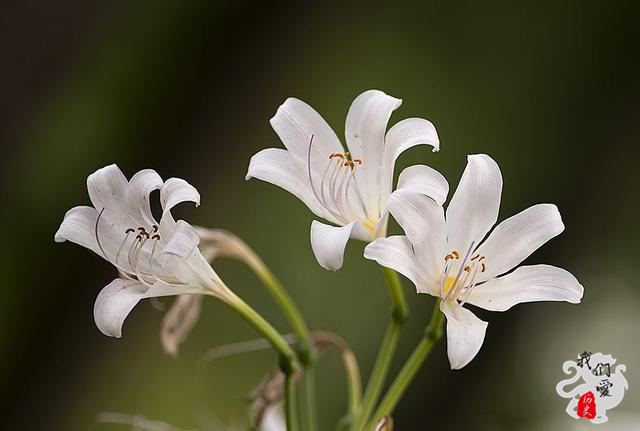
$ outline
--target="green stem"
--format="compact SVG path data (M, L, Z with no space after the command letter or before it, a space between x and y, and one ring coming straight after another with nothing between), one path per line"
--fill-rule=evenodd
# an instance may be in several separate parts
M298 427L296 407L295 392L295 387L293 374L287 374L285 377L285 418L287 431L297 431Z
M231 233L220 229L211 229L199 228L202 252L210 252L209 260L218 257L230 257L244 262L258 277L272 296L290 324L298 339L297 353L302 364L312 361L311 338L306 324L299 310L291 297L282 285L257 254L242 239Z
M317 431L318 426L317 421L316 399L315 386L315 371L313 363L310 363L305 366L303 373L301 385L302 397L302 406L304 414L303 417L303 429L306 431Z
M425 330L424 337L416 347L394 381L372 417L368 427L371 428L383 417L392 413L394 409L418 371L428 356L435 343L442 337L443 331L444 316L440 309L440 298L435 303L430 322Z
M244 318L261 334L265 337L280 356L280 367L287 376L293 374L295 367L295 354L292 349L280 333L259 314L239 297L233 295L227 302L234 310Z
M384 384L397 344L400 326L397 322L392 320L387 329L372 371L371 376L368 382L360 408L358 412L358 419L354 429L358 431L362 429L375 405Z
M304 368L301 383L301 393L303 413L302 419L305 431L317 431L317 413L315 387L314 358L311 337L307 326L298 308L291 297L279 281L257 255L251 251L250 259L247 259L247 263L259 278L270 293L287 319L298 338L296 349L297 355Z
M383 271L384 276L389 288L389 290L393 304L392 319L402 325L407 320L409 313L401 283L398 274L393 270L388 268L384 268Z
M253 267L256 274L263 283L281 309L287 319L298 339L298 343L297 350L300 361L305 364L312 362L311 345L311 339L309 331L300 311L294 302L292 298L279 281L263 263L261 266Z
M279 281L262 260L243 240L231 233L221 230L201 229L200 234L203 243L208 242L213 252L211 256L224 256L236 258L244 262L257 276L271 295L285 316L297 337L296 354L305 369L302 380L302 387L305 424L305 429L315 431L317 427L317 418L315 396L315 385L313 367L314 358L310 333L300 311L291 297ZM256 312L239 298L231 298L233 307L260 331L280 354L280 366L288 379L293 374L295 365L293 351L278 332ZM295 404L293 388L288 388L287 403ZM286 405L292 415L296 412L295 405ZM291 419L291 423L296 423L295 419Z
M310 333L300 311L292 298L277 278L252 249L245 245L242 250L242 254L246 263L258 277L269 292L285 316L297 337L296 352L298 357L304 368L301 382L302 416L304 429L310 431L317 431L317 413L315 387L314 358Z
M408 317L408 310L399 278L396 272L388 268L384 268L384 275L388 285L393 304L392 317L384 337L362 400L354 430L358 431L362 430L368 419L378 399L390 367L397 345L399 333L402 326Z

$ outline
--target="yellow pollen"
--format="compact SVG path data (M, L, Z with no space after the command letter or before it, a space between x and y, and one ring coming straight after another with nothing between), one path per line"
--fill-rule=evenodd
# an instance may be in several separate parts
M449 276L446 280L444 284L444 290L443 297L446 297L449 293L449 292L455 281L455 277L451 276Z
M329 159L339 158L340 159L344 161L344 166L352 167L351 168L352 170L355 166L355 164L362 165L364 160L360 159L351 159L351 154L350 152L340 153L335 152L329 154Z

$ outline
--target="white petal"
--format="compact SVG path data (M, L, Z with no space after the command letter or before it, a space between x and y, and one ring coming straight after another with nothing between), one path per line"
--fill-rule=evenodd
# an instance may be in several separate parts
M438 135L434 125L430 121L420 118L408 118L400 121L390 128L386 135L387 153L389 156L389 162L394 163L398 156L408 149L418 145L429 145L433 147L433 152L439 151L440 145Z
M197 232L193 227L183 220L179 220L176 224L175 231L174 233L167 243L162 251L163 254L171 254L186 259L193 253L199 244L200 238Z
M195 229L183 220L179 220L176 224L174 233L164 247L157 258L162 268L182 282L194 287L200 287L204 289L210 289L215 292L222 288L222 284L219 278L215 272L202 256L197 246L199 244L200 238Z
M433 153L439 151L440 144L436 129L432 123L425 119L419 118L409 118L398 122L390 128L386 135L386 140L385 159L383 169L388 174L384 179L385 181L382 186L382 191L391 191L394 169L397 158L408 149L418 145L431 145L433 148Z
M115 224L127 226L131 224L133 215L126 206L129 184L126 178L119 168L114 164L102 168L91 174L87 179L87 187L89 196L94 207L99 211L105 209L103 216L104 220L109 220L111 224Z
M461 253L465 253L472 243L477 246L497 220L502 187L502 177L499 167L491 157L482 154L468 156L468 162L459 184L447 209L446 215L449 246Z
M392 189L395 164L399 155L406 150L417 145L432 145L434 153L439 150L439 140L434 125L427 120L419 118L410 118L401 121L392 126L386 134L386 145L382 169L380 190L381 196L380 202L383 208L386 204L386 198ZM435 199L438 203L442 204L446 198L448 191L448 185L442 176L436 170L432 172L425 172L426 177L415 184L420 188L419 192L424 193ZM412 170L408 167L400 176L399 181L402 181L403 173ZM421 184L426 180L427 184ZM432 169L425 166L426 169ZM441 195L444 190L444 196Z
M163 181L157 172L151 169L147 169L136 172L129 182L127 202L133 210L138 210L148 225L155 225L153 215L150 206L149 197L152 191L161 189L163 185Z
M344 150L338 138L333 130L320 115L314 109L304 102L295 98L288 98L278 109L275 115L270 120L270 124L294 159L297 163L301 164L305 173L304 177L308 178L309 169L313 178L321 176L328 163L328 158L331 153L342 153ZM314 140L311 146L312 135Z
M400 174L397 189L403 189L423 194L431 198L437 203L441 205L445 202L449 189L448 183L444 176L434 169L425 165L416 165L405 168Z
M383 160L385 152L385 135L388 122L393 111L401 105L402 101L377 90L368 90L359 95L353 102L347 115L345 130L346 142L353 159L363 159L363 165L356 172L363 171L363 175L357 175L366 183L362 185L366 194L366 206L370 214L376 211L383 202L379 201L383 175L392 175L392 173L383 172Z
M98 216L98 212L95 208L86 206L79 206L71 209L66 213L60 226L54 237L55 242L63 242L67 240L87 248L99 254L101 253L96 241L95 231L96 221Z
M425 278L430 281L434 282L439 279L444 261L444 257L447 253L446 228L443 209L431 199L421 194L405 190L396 190L390 197L388 208L391 214L402 228L413 246L416 255L426 271Z
M355 222L353 222L341 227L335 227L313 220L310 235L312 249L319 264L324 268L328 270L336 271L342 267L345 248Z
M295 159L287 150L270 148L260 151L251 158L246 178L247 180L253 177L268 182L284 189L291 193L306 204L309 209L315 214L330 221L334 221L334 219L320 204L316 198L310 185L308 173L303 163Z
M434 294L435 283L425 283L421 275L422 270L417 260L410 242L406 236L401 236L392 236L385 238L380 238L367 245L364 250L364 257L368 259L373 260L385 267L393 269L406 277L414 283L418 292Z
M491 311L505 311L515 305L520 303L540 301L565 301L571 303L579 303L583 295L584 288L572 274L563 269L548 265L522 266L508 275L490 280L476 287L470 295L468 302L475 305Z
M343 148L337 136L333 130L320 115L310 106L297 98L288 98L278 109L275 115L270 120L271 125L287 149L296 156L306 160L311 136L314 135L314 146L324 153L325 158L332 152L342 152Z
M114 230L102 219L97 226L98 212L94 207L80 206L71 209L66 213L62 223L54 237L56 242L62 242L67 240L87 248L91 250L101 257L106 259L111 263L114 259L124 237L123 231ZM99 238L99 245L96 239L96 227Z
M121 338L121 332L124 321L130 312L141 299L155 297L176 295L186 293L193 293L197 290L192 290L182 287L172 287L159 282L148 288L134 280L127 280L118 278L114 280L99 293L94 306L94 317L97 327L104 335Z
M200 206L200 194L194 187L184 180L179 178L170 178L165 182L160 191L160 200L164 212L170 211L174 206L182 202L194 202L196 206Z
M546 242L561 233L564 229L560 214L556 206L551 204L537 204L503 221L497 226L478 250L480 254L486 256L487 272L478 274L480 282L504 273L515 267Z
M487 326L487 322L481 320L475 314L461 306L456 301L443 301L440 305L441 311L446 315L447 321L447 351L450 364L452 369L460 369L467 365L478 353L483 343Z

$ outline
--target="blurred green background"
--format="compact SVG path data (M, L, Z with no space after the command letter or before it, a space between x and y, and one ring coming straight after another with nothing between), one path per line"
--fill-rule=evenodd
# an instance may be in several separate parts
M342 135L350 101L363 90L377 88L405 100L391 122L415 115L433 120L442 141L440 154L419 147L403 155L395 172L412 163L426 163L443 172L454 189L469 153L486 152L499 162L505 181L500 219L541 201L557 203L567 227L565 232L527 260L531 263L550 263L569 269L586 286L583 304L547 303L521 305L505 313L477 312L490 323L485 344L477 358L462 371L450 371L443 342L435 349L395 414L397 430L550 430L591 429L585 420L575 421L565 414L567 401L556 394L555 385L565 377L561 364L584 350L611 354L626 366L630 390L602 429L637 429L640 419L640 287L637 282L638 246L640 103L637 2L555 2L525 6L504 2L362 2L226 2L194 0L121 2L6 0L0 7L0 47L4 55L0 72L0 150L3 236L0 314L0 381L3 430L119 430L127 427L94 424L97 413L108 411L139 414L185 429L210 429L216 418L230 424L246 423L247 394L275 364L274 355L267 351L218 360L197 371L198 359L211 347L256 337L252 329L219 303L206 300L202 318L175 361L163 356L157 331L163 314L148 301L138 306L127 321L122 340L110 339L97 332L92 319L93 302L99 290L116 276L112 267L77 245L53 243L53 235L68 208L87 203L86 175L115 161L128 176L150 166L164 177L179 176L194 184L202 194L201 208L180 207L177 214L197 224L230 229L251 244L290 290L313 328L339 332L355 349L366 377L388 320L389 302L380 269L361 257L363 243L350 242L342 271L332 274L317 266L307 238L313 215L296 198L270 184L243 180L250 157L261 148L282 146L267 121L289 95L308 101ZM330 430L345 408L343 376L336 354L328 354L318 367L321 430ZM227 283L285 332L287 328L268 294L250 272L237 262L221 261L216 267ZM419 338L433 303L430 297L413 294L409 281L404 280L412 311L393 368L397 370Z

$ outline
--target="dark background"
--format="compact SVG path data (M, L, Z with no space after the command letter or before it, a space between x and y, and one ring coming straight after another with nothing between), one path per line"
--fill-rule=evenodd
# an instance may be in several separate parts
M505 180L501 220L539 201L558 204L567 230L527 260L531 263L550 263L569 269L586 286L583 304L549 303L521 305L505 313L477 312L490 324L481 354L462 371L449 371L443 342L434 351L394 415L399 430L452 429L586 429L591 427L564 414L566 402L555 393L555 385L565 377L560 366L583 350L610 354L626 365L630 391L611 415L606 429L627 429L640 421L640 398L638 249L640 103L638 6L633 2L554 2L546 5L505 2L362 2L218 2L197 0L118 2L25 0L0 4L0 171L2 246L0 314L0 377L3 430L116 430L129 428L95 423L98 413L108 411L139 414L186 429L212 430L213 416L232 425L246 422L246 395L276 363L271 352L259 352L217 361L197 371L198 359L211 347L256 337L252 329L215 300L206 301L203 317L175 361L163 356L157 334L162 314L145 301L129 317L120 341L100 335L91 319L94 297L115 275L113 268L79 246L53 244L54 233L68 207L89 203L84 178L98 168L116 161L127 176L151 166L164 177L184 177L202 192L201 208L178 208L178 215L194 223L232 230L252 245L291 291L313 328L336 330L352 345L367 376L387 321L389 302L379 268L361 257L363 243L350 242L343 270L332 274L317 266L307 242L312 215L294 196L263 182L243 180L250 156L262 148L282 146L267 122L283 99L293 95L310 103L342 135L349 102L364 89L377 88L405 100L391 122L411 116L428 117L438 128L442 151L436 155L421 147L402 155L399 164L427 163L444 173L454 190L468 153L487 152L499 162ZM331 353L319 366L320 428L330 430L344 410L344 384L338 358ZM215 266L229 285L285 332L287 327L258 281L238 262L224 261ZM433 298L415 295L405 279L412 312L393 369L398 369L421 335Z

